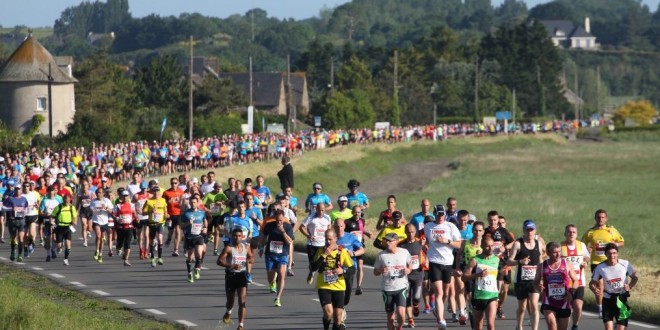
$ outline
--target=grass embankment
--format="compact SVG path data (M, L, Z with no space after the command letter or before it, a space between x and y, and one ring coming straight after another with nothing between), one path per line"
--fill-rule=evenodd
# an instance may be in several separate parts
M71 329L177 329L177 327L137 313L117 303L108 300L91 298L78 291L66 289L44 277L9 266L0 263L0 323L4 329L48 329L52 328Z
M488 211L494 209L507 217L510 230L519 235L522 221L528 218L534 219L546 241L563 239L563 227L569 223L577 224L581 234L593 225L593 212L600 207L608 211L610 221L622 234L626 240L621 257L632 261L640 276L639 287L633 295L632 303L636 318L660 322L660 290L653 285L660 275L653 267L654 254L660 248L660 231L655 230L655 219L660 212L657 202L660 198L660 190L656 187L660 179L660 144L645 142L567 142L554 135L542 135L537 137L523 136L452 140L440 143L428 142L409 144L359 146L352 145L309 153L292 161L295 170L296 194L302 202L311 189L311 184L316 181L324 183L324 191L334 200L338 195L346 192L346 182L353 177L365 182L371 180L387 180L387 175L407 176L415 174L395 172L399 164L449 158L460 166L455 170L438 169L438 175L430 178L421 191L391 191L397 196L399 209L408 217L418 211L421 199L429 198L433 204L442 203L450 196L457 197L460 208L465 208L482 220ZM261 174L267 178L267 184L275 191L278 185L276 173L281 167L277 161L214 170L221 181L230 176L238 178L251 177ZM385 208L385 197L371 199L371 208L368 212L368 219L372 232L378 212ZM368 257L373 258L376 252L370 241L367 245ZM618 140L638 140L620 133ZM303 245L302 235L298 235L297 243ZM645 136L645 141L660 141Z

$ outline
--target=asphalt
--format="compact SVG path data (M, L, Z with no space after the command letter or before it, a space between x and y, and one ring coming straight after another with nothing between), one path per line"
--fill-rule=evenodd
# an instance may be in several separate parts
M108 257L106 252L102 265L93 260L94 247L83 247L77 232L68 267L62 264L62 255L50 262L45 261L45 250L38 246L34 254L21 263L9 261L9 243L0 244L0 262L24 269L45 276L66 287L82 291L91 296L116 301L138 312L187 327L198 329L236 329L238 311L235 306L230 325L221 322L225 310L224 269L216 264L216 257L209 253L204 261L201 278L193 283L188 283L184 256L171 257L172 247L164 249L164 265L151 268L147 261L137 259L137 252L132 251L132 267L125 267L118 256ZM257 258L253 271L254 283L249 287L247 302L248 310L244 329L322 329L321 309L315 288L306 283L307 257L301 253L295 253L295 277L287 277L281 308L273 305L274 294L269 293L263 259ZM353 296L347 310L348 318L346 323L347 329L386 329L385 316L380 288L380 279L374 276L371 268L365 268L363 287L364 295ZM505 306L506 319L495 321L498 329L515 329L515 298L510 297ZM586 313L581 324L581 329L603 329L602 322L592 313ZM437 329L433 316L428 314L421 314L416 320L416 329ZM628 329L652 329L660 326L632 321ZM461 326L457 323L449 323L449 328L460 328L469 329L469 325ZM540 329L546 329L545 322L541 319Z

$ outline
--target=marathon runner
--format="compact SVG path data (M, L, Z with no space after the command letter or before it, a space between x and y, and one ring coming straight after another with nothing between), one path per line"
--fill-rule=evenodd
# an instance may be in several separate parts
M267 277L271 293L276 293L276 297L273 304L277 307L281 307L281 299L285 284L286 270L289 263L290 251L290 247L293 243L293 227L286 219L284 211L280 209L274 210L274 221L269 222L264 226L262 234L260 237L259 247L259 256L265 258L265 262L267 273Z
M406 240L399 245L402 249L406 249L409 253L411 257L410 265L411 271L407 276L408 282L408 292L406 302L406 308L407 324L409 328L415 328L415 323L414 317L418 317L420 313L420 309L419 305L422 300L422 286L425 275L424 268L428 268L428 260L424 251L424 246L425 240L420 240L417 236L417 229L415 224L410 223L405 226L406 234Z
M103 263L103 249L105 234L110 235L108 226L110 215L113 209L112 202L105 195L106 193L104 189L98 189L95 199L91 201L90 208L92 211L92 222L96 237L95 242L95 253L93 259L100 263ZM113 247L109 244L110 254Z
M7 214L11 243L11 249L10 260L13 261L15 260L19 262L23 261L24 238L26 226L25 220L28 203L27 199L22 194L21 186L14 187L14 194L4 200L3 207ZM18 245L18 256L16 256L16 248Z
M217 261L218 265L226 268L225 278L226 306L226 311L223 317L223 322L228 325L231 321L231 316L236 296L238 296L239 311L238 312L239 325L237 330L244 330L244 323L247 310L246 305L248 283L247 274L247 266L254 262L252 252L243 234L243 229L236 227L231 232L232 239L230 244L225 246Z
M162 196L167 203L167 212L168 216L167 220L168 234L167 240L165 244L169 246L174 237L174 245L172 254L173 258L179 256L179 247L181 239L181 229L179 225L182 211L181 206L181 199L184 191L179 188L179 181L177 177L173 177L170 179L171 187L164 192Z
M584 297L584 293L586 282L585 275L585 271L590 259L589 252L585 244L577 239L578 231L576 225L570 224L565 227L565 231L564 235L566 239L565 241L561 243L561 257L572 265L574 271L577 277L577 283L575 292L572 295L572 317L573 321L572 330L577 330L579 326L579 322L581 318Z
M152 197L146 201L143 207L142 214L149 216L149 227L148 231L149 237L149 254L151 267L156 267L156 264L163 265L162 255L163 243L163 229L167 215L167 203L163 197L160 188L156 185L151 186ZM157 245L158 258L156 258L155 250Z
M549 242L546 247L548 259L537 266L534 282L537 290L542 293L542 304L541 309L549 329L567 330L570 316L573 297L577 288L577 277L574 271L571 263L561 257L561 245L555 242Z
M315 205L315 212L311 214L305 219L300 227L300 230L307 239L307 256L311 266L318 251L323 249L326 244L325 237L325 233L331 225L331 221L329 216L325 214L325 203L321 202ZM310 267L310 271L307 277L307 283L311 285L313 282L314 275L316 269ZM343 285L345 288L345 283L342 278ZM336 240L336 233L334 236Z
M488 236L481 239L481 252L477 255L470 259L462 276L463 281L467 283L472 283L473 291L470 302L472 309L472 322L473 329L482 329L484 321L484 312L486 318L487 330L495 330L495 322L498 303L497 303L499 294L498 283L498 274L500 267L500 260L494 253L494 241L492 237ZM476 221L474 228L479 228ZM480 227L483 228L483 223Z
M77 213L76 209L72 204L72 194L66 194L63 198L63 203L58 205L53 211L53 217L56 221L56 227L54 231L56 237L57 249L58 253L61 251L63 243L65 247L65 254L63 262L65 266L69 266L68 256L69 258L71 247L71 235L72 233L71 228L75 227L77 220Z
M387 330L395 330L395 319L397 323L397 330L403 329L404 320L409 291L408 275L412 270L412 259L408 250L397 246L400 240L397 234L393 232L386 235L384 239L388 247L379 253L376 258L374 265L374 275L378 276L382 275L381 287L383 291L383 298L387 315Z
M44 247L46 251L46 261L50 262L52 258L56 258L55 244L53 244L54 239L52 234L55 223L55 220L53 216L53 212L56 207L63 202L62 198L58 195L57 195L55 186L50 185L47 189L47 194L41 201L39 209L40 209L40 215L42 218L43 227Z
M185 239L184 244L184 248L186 252L186 263L188 275L188 282L192 283L200 278L201 268L205 243L204 238L207 232L208 224L206 213L200 209L201 203L201 198L199 194L194 194L189 199L191 207L184 212L180 224L184 233ZM190 266L194 262L194 273Z
M130 194L128 190L123 190L120 197L120 202L116 204L113 211L113 215L116 219L116 227L118 239L117 245L122 251L122 257L124 266L130 267L131 263L129 262L130 252L133 235L134 224L137 218L135 205L130 200Z
M353 282L357 266L357 257L362 256L365 252L363 243L353 234L346 231L346 223L344 219L340 218L337 218L334 224L334 228L337 236L337 244L347 251L351 257L353 262L353 266L346 269L344 276L346 284L346 289L344 297L344 304L343 323L345 323L346 315L346 306L349 304L353 286Z

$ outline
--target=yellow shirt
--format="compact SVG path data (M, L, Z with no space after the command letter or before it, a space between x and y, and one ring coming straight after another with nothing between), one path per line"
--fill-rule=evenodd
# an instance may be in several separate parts
M330 253L330 255L326 257L326 261L323 266L324 271L318 275L316 286L317 289L325 289L335 291L346 291L346 283L343 275L337 275L331 270L336 268L337 254L339 250L338 249ZM347 268L353 267L353 262L346 249L342 249L340 257L339 256L341 266ZM324 248L320 248L315 255L313 261L322 258Z
M611 226L607 226L601 229L593 227L583 234L582 241L591 251L590 258L590 262L592 265L601 263L606 260L605 249L606 244L613 242L616 243L620 243L625 242L623 238L615 228Z
M337 219L343 219L345 220L353 217L351 209L347 208L343 211L336 210L332 210L329 214L330 217L333 222Z
M395 233L397 234L399 238L399 242L405 240L407 236L405 232L405 226L396 227L392 226L385 226L381 231L377 237L377 240L382 240L387 234L391 233Z
M83 159L82 156L78 155L76 155L71 157L71 160L76 168L78 167L80 163Z
M148 214L149 218L149 224L161 224L165 222L166 218L166 214L167 203L164 198L160 198L156 199L152 198L146 201L143 207L143 214Z

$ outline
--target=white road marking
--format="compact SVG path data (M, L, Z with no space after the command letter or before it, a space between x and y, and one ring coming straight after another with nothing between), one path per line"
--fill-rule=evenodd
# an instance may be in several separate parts
M166 313L156 309L146 309L144 310L155 315L165 315Z
M98 295L104 296L108 296L111 294L101 290L92 290L92 292L97 294Z
M209 270L209 268L202 266L201 269L204 270Z
M260 287L264 287L266 285L264 284L263 284L256 282L253 281L252 283L249 283Z
M44 269L40 267L32 267L33 270L39 271L43 271Z
M176 322L186 326L189 327L196 327L197 325L197 324L190 322L186 320L176 320Z
M0 260L5 260L3 261L9 260L5 257L0 257Z
M315 298L311 300L314 300L312 301L320 302L320 300Z
M15 264L20 265L24 265L27 263L23 262L17 262Z
M69 283L78 287L85 287L88 286L80 282L74 281L73 282L69 282Z
M66 277L60 274L54 273L50 273L49 275L55 278L63 278Z
M117 299L118 302L128 305L133 305L137 304L137 303L127 299Z

